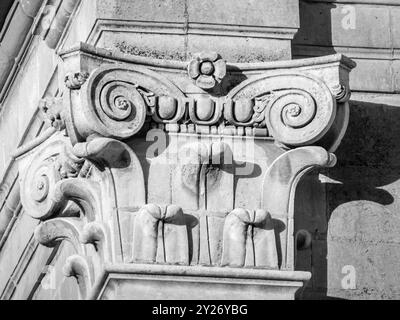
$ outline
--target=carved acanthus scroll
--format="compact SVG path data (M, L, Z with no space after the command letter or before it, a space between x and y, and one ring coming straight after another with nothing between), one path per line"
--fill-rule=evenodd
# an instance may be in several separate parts
M334 154L327 152L324 148L311 146L294 149L284 153L273 162L266 172L263 183L262 190L262 207L270 213L274 217L283 221L287 227L281 234L282 242L288 244L282 247L282 266L288 269L292 269L294 265L295 246L294 241L294 198L297 185L301 178L307 173L317 168L332 167L336 164L336 158Z
M141 205L145 204L144 181L141 167L134 152L123 143L109 138L93 137L91 141L86 143L79 143L72 147L71 142L62 133L58 133L45 142L36 150L24 155L19 159L21 171L21 199L26 212L36 219L42 220L35 232L35 238L41 244L53 248L58 244L68 240L76 252L73 259L67 261L66 275L77 278L82 298L86 297L93 284L94 279L99 276L105 263L122 260L120 245L118 217L120 208L125 206L129 208L135 205ZM121 191L130 186L137 192L130 199L122 196Z
M86 299L86 298L94 283L94 279L99 276L101 270L92 262L99 259L99 257L90 256L87 245L92 245L96 247L106 247L109 240L104 237L100 238L86 237L88 228L83 228L83 223L77 218L56 218L44 222L37 227L35 231L35 239L42 245L53 248L65 240L71 243L76 253L68 257L65 262L63 268L64 275L67 277L75 277L78 283L81 299ZM103 257L99 253L100 260ZM86 225L91 226L93 222Z

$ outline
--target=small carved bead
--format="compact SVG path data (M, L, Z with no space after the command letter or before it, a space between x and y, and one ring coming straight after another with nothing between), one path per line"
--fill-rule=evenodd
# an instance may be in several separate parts
M116 107L121 110L126 110L130 107L130 103L126 98L122 97L118 97L117 99L116 97L115 103Z
M214 71L214 67L212 63L208 61L201 63L200 68L200 72L205 75L212 75L212 74Z
M288 106L288 114L293 117L298 117L300 115L301 111L301 107L299 105L295 104L292 104Z
M41 202L46 199L47 196L49 191L49 180L47 176L43 175L39 175L36 179L34 183L34 188L32 192L32 197L35 201L40 202Z

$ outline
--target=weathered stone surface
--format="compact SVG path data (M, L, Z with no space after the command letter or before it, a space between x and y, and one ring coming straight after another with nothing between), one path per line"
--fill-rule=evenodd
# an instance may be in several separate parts
M391 95L357 93L353 95L348 133L336 153L339 160L337 166L315 180L311 177L299 184L297 197L298 205L296 211L299 215L300 227L313 232L314 237L323 240L321 250L326 252L326 260L318 260L313 269L326 271L313 286L306 289L304 297L314 298L377 299L396 299L398 295L397 279L400 275L393 266L397 265L398 226L398 213L400 208L397 195L399 191L398 162L397 123L399 100ZM341 282L348 272L342 273L342 268L347 265L354 266L358 276L355 290L342 289ZM312 270L309 264L309 256L298 255L298 264L302 270ZM302 192L302 188L320 190L314 193L312 204L315 208L310 208L310 199L304 199L306 193ZM392 130L381 130L388 127Z
M300 23L301 27L294 40L293 53L294 57L307 57L331 54L336 52L345 54L357 62L358 66L355 72L351 74L351 86L353 90L361 91L384 92L388 93L399 91L398 73L399 69L399 42L398 38L399 28L398 23L400 15L400 10L397 2L370 2L358 1L348 2L330 1L300 1Z
M104 271L106 276L95 293L93 298L104 299L133 299L170 300L181 299L183 290L186 299L193 300L226 300L226 291L230 291L231 299L244 300L251 294L254 300L274 299L279 300L286 299L293 299L293 294L307 277L307 273L280 272L265 270L247 270L247 279L243 279L241 274L244 270L232 268L217 269L213 268L199 267L151 266L141 265L134 265L130 266L115 266ZM221 284L221 279L226 280L226 284ZM180 277L174 277L170 275L177 275Z
M53 260L55 264L47 266L43 266L43 260L51 259L54 250L41 246L38 247L27 269L19 280L19 284L16 289L11 298L17 300L25 300L29 299L42 300L49 300L53 299L62 300L70 300L79 299L79 293L77 289L76 279L66 278L62 270L66 258L73 253L71 246L68 242L65 242L61 250L56 254ZM37 279L41 279L40 283L37 288L32 294L32 287L35 287Z
M275 27L289 27L296 28L299 26L298 15L298 5L297 1L289 0L280 1L276 0L262 1L246 1L234 0L230 2L230 10L227 9L223 0L211 1L213 0L207 0L201 3L197 1L189 0L187 8L190 22L207 23L212 23L245 26L243 25Z
M161 0L151 1L141 0L133 2L128 0L120 0L116 1L112 0L103 0L98 2L97 9L100 17L116 19L121 19L137 21L153 21L160 22L164 21L173 22L185 22L185 7L187 1L181 0L176 1L170 0L165 1Z
M0 103L3 103L4 98L8 85L6 84L10 77L15 76L15 70L11 70L21 61L19 55L24 43L26 37L31 37L29 31L32 27L34 18L38 12L42 1L36 0L34 1L22 1L12 5L7 0L2 5L1 21L5 19L4 15L8 13L11 16L4 26L2 22L0 26L2 30L1 34L0 61Z
M328 259L328 280L329 284L328 295L340 298L373 299L398 299L398 285L399 275L394 271L398 266L398 257L399 247L397 244L381 243L367 241L361 242L337 241L333 241L328 244L328 251L333 259ZM350 289L343 285L343 279L347 273L343 268L348 265L354 267L355 273L355 287Z
M38 223L38 222L25 213L20 213L19 217L15 223L13 230L8 236L8 241L2 244L0 254L0 258L2 262L2 275L0 279L0 287L1 297L4 294L10 294L14 288L10 288L11 292L7 292L7 287L13 286L12 279L15 277L22 276L23 268L28 265L30 256L34 250L35 244L31 243L32 234L28 233L24 233L24 230L32 230ZM27 244L30 244L30 246L27 251ZM21 269L21 260L23 265L22 270Z
M200 3L196 1L127 1L123 0L115 1L102 0L83 3L64 41L63 47L68 48L77 41L85 41L89 39L90 44L111 49L121 50L127 53L134 53L138 55L173 60L184 60L198 52L210 50L218 51L231 61L240 62L282 60L291 58L291 51L290 42L299 27L298 0L238 1L230 4L228 13L223 1L209 1Z
M9 138L0 140L0 174L3 175L11 160L11 156L16 147L20 144L27 130L29 124L36 113L39 100L46 94L46 89L48 94L54 94L53 88L49 87L49 82L54 74L57 62L53 54L44 43L36 42L32 49L31 58L24 65L24 75L19 74L16 80L16 85L13 87L9 97L1 104L2 111L0 117L0 136ZM37 59L38 55L43 59Z
M312 3L304 1L300 1L300 11L301 27L300 31L296 36L296 43L309 44L325 46L372 47L381 48L389 48L392 42L390 27L391 19L389 19L390 14L396 15L397 11L392 11L393 7L382 5L383 6L355 4L350 6L342 3L334 4L335 1L329 1L321 3ZM350 24L352 23L350 14L355 12L354 27ZM330 24L325 22L330 20ZM363 31L361 34L359 30Z

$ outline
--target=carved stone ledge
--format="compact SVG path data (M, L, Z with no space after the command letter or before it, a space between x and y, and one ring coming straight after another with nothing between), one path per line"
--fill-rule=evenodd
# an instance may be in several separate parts
M105 267L102 275L93 287L88 299L149 300L172 300L179 299L183 296L190 300L226 300L227 293L229 293L229 299L246 300L250 297L254 300L265 300L269 299L278 300L294 299L295 292L306 284L312 275L307 272L300 272L231 268L222 268L173 266L133 264L134 265L109 265Z

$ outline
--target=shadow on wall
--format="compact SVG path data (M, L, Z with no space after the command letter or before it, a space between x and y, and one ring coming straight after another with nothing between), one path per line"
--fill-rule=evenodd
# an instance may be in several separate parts
M301 58L313 56L322 56L336 53L332 45L331 10L337 6L330 3L325 3L309 2L305 0L300 0L300 28L292 42L292 50L294 58ZM324 47L319 53L315 48L310 52L309 48L303 48L304 45L309 46L313 46Z
M312 248L299 252L296 264L297 270L307 270L313 273L312 279L299 298L307 299L352 298L392 298L399 295L400 285L393 278L400 279L400 274L393 275L398 269L390 260L398 259L389 250L399 250L400 238L397 230L399 223L396 216L400 203L396 198L394 189L400 190L400 109L394 106L355 101L351 101L349 127L340 147L335 153L338 159L338 165L322 173L328 178L320 180L318 173L312 173L299 184L296 195L295 214L296 230L305 229L311 232L313 236ZM359 272L356 290L346 291L341 287L342 267L352 263Z
M309 299L322 299L353 298L360 299L400 298L400 270L400 242L398 231L400 224L400 202L397 195L400 191L400 108L395 106L357 101L351 101L351 108L349 128L339 148L335 153L338 159L337 166L324 172L320 175L314 171L302 180L297 189L295 206L296 230L305 229L312 233L313 239L311 248L297 252L296 269L311 271L313 275L306 289L299 293L298 298ZM300 29L293 42L292 49L294 58L302 58L335 54L332 32L332 12L337 6L331 3L300 0ZM344 265L353 265L357 273L356 287L351 290L343 288L343 269Z

